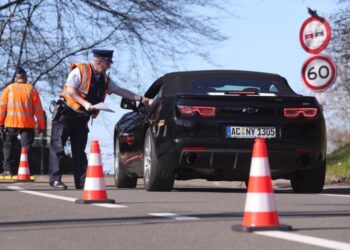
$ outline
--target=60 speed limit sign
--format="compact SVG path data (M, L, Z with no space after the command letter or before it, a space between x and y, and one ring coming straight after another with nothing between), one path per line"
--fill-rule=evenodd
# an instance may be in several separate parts
M308 58L304 63L302 69L302 78L306 87L313 91L317 92L321 92L327 90L334 82L336 78L336 67L332 59L326 56L322 55L316 55Z

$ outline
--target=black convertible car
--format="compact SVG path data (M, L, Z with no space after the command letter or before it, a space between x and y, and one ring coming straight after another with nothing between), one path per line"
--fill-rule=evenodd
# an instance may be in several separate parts
M254 138L266 138L272 179L290 179L293 191L299 193L315 193L323 191L326 167L326 128L321 106L314 97L297 95L289 86L285 78L275 74L241 71L219 70L221 71L206 71L176 72L167 74L155 81L144 95L155 100L149 107L122 98L121 107L132 111L124 115L115 126L114 140L115 158L115 183L117 188L135 188L138 178L144 178L145 189L149 191L171 191L175 180L185 180L199 178L211 181L248 181L252 150Z

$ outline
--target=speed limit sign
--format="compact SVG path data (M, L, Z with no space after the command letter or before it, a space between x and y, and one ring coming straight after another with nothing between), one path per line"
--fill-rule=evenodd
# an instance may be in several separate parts
M317 92L321 92L327 90L334 82L336 78L336 67L332 59L326 56L322 55L315 55L308 58L304 63L302 69L302 77L303 81L307 88L313 91Z

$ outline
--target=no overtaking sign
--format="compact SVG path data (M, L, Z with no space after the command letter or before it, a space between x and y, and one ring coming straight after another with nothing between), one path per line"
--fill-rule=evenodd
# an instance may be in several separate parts
M303 49L309 53L316 54L320 53L324 49L325 49L329 42L331 37L331 29L328 21L323 18L319 16L312 16L304 21L301 27L299 36L301 45L302 45Z

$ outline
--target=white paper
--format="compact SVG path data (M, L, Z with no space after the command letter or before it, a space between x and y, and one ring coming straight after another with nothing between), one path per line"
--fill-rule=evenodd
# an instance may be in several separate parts
M107 106L104 102L99 102L101 103L98 103L92 106L92 108L96 110L100 110L110 112L114 112L112 109Z

